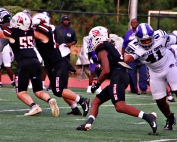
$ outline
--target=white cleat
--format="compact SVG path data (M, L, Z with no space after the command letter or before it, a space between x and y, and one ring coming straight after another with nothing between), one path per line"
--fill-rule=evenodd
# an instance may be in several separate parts
M33 106L29 112L24 114L24 116L32 116L36 114L38 114L42 112L42 110L40 106L36 104L36 105Z
M58 108L57 103L55 99L53 97L51 100L50 98L49 105L50 107L53 115L54 117L58 117L59 115L59 106Z

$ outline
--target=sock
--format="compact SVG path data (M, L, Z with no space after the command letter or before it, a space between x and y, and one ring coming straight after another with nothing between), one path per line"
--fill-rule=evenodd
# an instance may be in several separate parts
M168 119L173 120L174 118L174 113L170 113L170 115L166 116Z
M42 82L44 87L45 82L43 81Z
M35 105L37 105L33 102L30 106L31 108Z
M13 81L11 81L11 84L15 82Z
M79 102L80 98L80 96L78 94L75 100L75 102Z
M0 82L1 85L3 83L1 82Z
M142 118L147 121L149 121L149 114L144 113Z
M71 104L71 109L73 109L78 106L77 105L75 102L72 106Z
M51 98L50 97L47 101L48 104L49 102Z
M138 116L139 118L143 118L144 112L142 111L141 110Z
M86 124L92 124L94 122L95 118L93 115L90 115L87 121L86 120Z
M172 100L174 98L171 96L166 97L169 99L167 100Z

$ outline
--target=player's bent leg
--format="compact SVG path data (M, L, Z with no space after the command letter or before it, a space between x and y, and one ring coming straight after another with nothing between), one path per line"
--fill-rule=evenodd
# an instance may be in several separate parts
M95 119L98 114L98 110L101 103L101 102L96 96L92 101L90 113L90 115L87 121L83 124L79 125L76 129L77 130L81 130L86 131L91 129L92 123L93 123Z
M29 112L24 114L26 116L32 116L36 114L38 114L42 112L42 109L38 106L40 105L35 104L32 98L30 98L32 97L28 95L26 91L21 91L23 92L19 92L17 95L18 99L20 99L22 102L31 107L30 111Z
M89 111L89 107L90 99L86 98L84 98L76 94L72 91L68 89L63 89L62 96L64 99L69 99L76 102L80 104L83 110L83 116L86 116L87 115Z
M117 112L124 113L135 117L139 117L142 118L148 122L151 127L153 131L153 133L156 133L157 129L157 124L156 120L157 114L155 113L147 114L141 111L135 107L130 105L126 105L125 101L120 101L114 104L114 105Z
M52 114L54 117L58 117L59 115L59 108L55 99L50 97L49 94L48 94L42 90L43 91L39 91L35 92L35 95L40 99L46 102L48 102L52 112Z

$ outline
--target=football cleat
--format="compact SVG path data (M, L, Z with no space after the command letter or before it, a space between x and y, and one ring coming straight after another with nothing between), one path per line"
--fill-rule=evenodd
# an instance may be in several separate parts
M42 110L40 106L36 104L36 105L33 106L29 112L24 114L24 116L32 116L36 114L38 114L42 112Z
M67 113L67 115L78 115L82 116L82 114L78 108L74 108L73 110L72 108L72 111Z
M171 118L167 118L166 123L165 127L164 125L164 130L173 130L173 128L176 123L176 118L175 118L173 113L171 114L173 118L169 119Z
M149 114L149 120L147 121L151 127L153 131L153 133L156 133L157 129L157 121L156 123L157 114L155 112L151 112L153 113Z
M83 111L83 116L86 116L87 115L89 111L89 107L90 99L86 98L84 98L84 100L82 104L81 104Z
M55 99L53 97L51 100L50 98L49 105L50 107L53 115L54 117L58 117L59 115L59 106L58 108L57 103Z
M83 125L79 125L76 129L76 130L80 130L87 131L91 129L91 124L81 124Z

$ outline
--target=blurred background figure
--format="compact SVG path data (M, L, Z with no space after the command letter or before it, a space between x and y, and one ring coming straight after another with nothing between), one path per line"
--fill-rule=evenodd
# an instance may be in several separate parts
M142 65L140 66L141 63L138 59L133 61L128 64L128 65L133 69L128 71L128 72L130 76L130 92L138 95L142 94L146 94L147 88L147 82L148 74L146 65ZM135 39L135 33L136 29L139 24L137 19L135 18L130 21L131 23L131 25L132 29L128 30L125 35L124 37L124 41L122 47L122 53L124 56L125 50L126 46L127 48L128 43ZM141 92L138 91L137 82L139 83L139 87L141 91ZM139 74L139 78L138 80L137 74Z
M3 64L11 81L11 83L13 87L15 86L14 79L14 74L11 68L11 63L12 63L14 59L14 55L12 51L10 45L9 47L8 41L9 40L5 39L0 38L0 87L4 86L3 85L1 79L2 73L2 69L1 71L2 64ZM0 30L4 30L3 29L10 25L10 21L12 18L11 14L6 9L2 8L0 8Z

